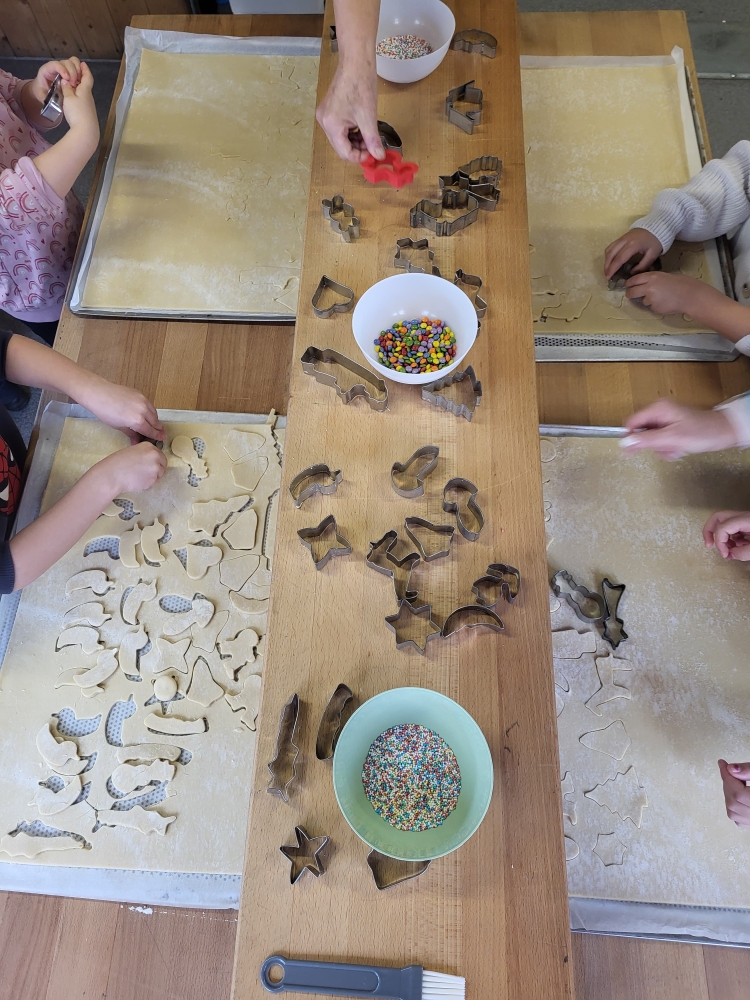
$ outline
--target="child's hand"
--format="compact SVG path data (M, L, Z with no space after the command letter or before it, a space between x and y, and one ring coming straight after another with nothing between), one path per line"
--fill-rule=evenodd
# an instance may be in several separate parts
M728 817L739 827L750 827L750 789L745 785L746 780L750 780L750 764L746 763L738 764L729 764L721 758L718 763L722 780L727 813Z
M104 496L112 499L124 493L138 492L149 488L163 476L167 466L167 460L162 451L148 442L142 442L113 453L95 465L89 472L104 488Z
M629 299L638 299L654 312L660 315L683 313L701 321L708 322L713 309L719 308L726 297L715 288L695 278L680 274L661 272L649 272L631 277L625 284L626 294Z
M77 57L72 57L66 60L45 62L40 68L35 79L29 85L32 96L42 105L55 78L59 73L63 82L67 83L73 88L77 87L81 80L81 64Z
M166 440L166 433L153 404L141 393L131 388L113 383L101 378L95 377L87 380L83 390L75 392L74 398L98 417L102 421L126 434L133 445L138 444L142 436L155 440Z
M718 451L737 446L736 432L723 410L703 410L678 404L672 400L661 399L630 416L624 423L630 432L619 444L629 451L652 450L667 460L674 461L688 454Z
M750 561L750 511L724 510L711 515L703 529L703 537L707 549L715 546L722 558L740 561Z
M80 66L80 80L76 85L72 85L64 80L62 84L63 102L63 113L72 131L77 130L89 132L96 135L96 140L98 144L99 132L98 118L92 92L94 80L87 65L84 61Z
M629 231L608 246L605 251L605 260L604 269L606 278L610 279L621 266L637 254L643 254L642 259L633 268L632 273L636 274L649 267L659 256L663 249L658 239L646 229L636 228Z

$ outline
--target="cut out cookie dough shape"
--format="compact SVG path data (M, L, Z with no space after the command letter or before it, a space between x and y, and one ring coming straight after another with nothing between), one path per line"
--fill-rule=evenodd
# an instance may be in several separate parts
M225 501L213 500L193 503L191 514L188 520L188 529L195 532L202 531L211 537L215 536L218 530L227 520L233 514L240 510L250 499L244 495L231 498Z
M161 674L153 681L153 693L155 698L164 703L170 701L177 694L179 686L177 678L172 674Z
M48 787L41 785L37 788L33 799L28 805L36 807L41 816L50 816L61 812L71 806L81 794L82 784L79 775L74 775L66 785L59 791L55 792Z
M207 730L207 723L205 718L193 720L186 719L175 716L164 716L157 713L151 713L144 718L144 724L150 731L168 735L182 736L204 734Z
M220 566L219 573L220 582L230 590L239 591L249 579L253 576L260 565L260 555L254 554L248 554L233 558L225 558Z
M119 557L123 567L136 569L140 567L140 562L136 550L141 541L142 530L137 520L134 524L120 535L119 544Z
M192 678L187 693L188 699L207 708L224 695L224 689L214 681L207 662L203 657L199 657L194 665Z
M63 623L65 628L76 625L87 625L95 627L99 627L111 619L111 615L105 613L103 605L97 602L90 602L78 606L67 611L63 618Z
M573 800L575 791L574 782L569 772L566 772L561 781L562 803L563 818L568 820L572 825L576 825L577 821L575 802L568 800Z
M113 675L119 666L115 649L104 649L98 656L96 665L88 669L73 668L60 674L55 684L55 688L70 685L76 685L83 690L85 696L90 697L103 692L104 688L100 686Z
M223 661L227 673L234 677L237 670L247 663L255 663L256 653L260 638L253 628L242 629L233 639L221 639L219 643L219 650L222 658L229 657Z
M580 849L577 843L573 839L566 835L565 835L564 840L566 861L571 861L578 857L580 853Z
M157 637L152 648L146 656L141 658L141 663L146 666L152 674L162 673L172 669L184 674L188 674L188 665L185 656L191 641L190 637L173 642L161 637Z
M124 746L116 750L117 759L121 763L134 760L149 761L158 759L172 761L177 761L182 752L180 747L168 744L151 743Z
M241 596L251 599L260 600L267 600L270 596L271 572L268 566L268 562L267 557L262 556L260 565L248 580L238 589Z
M598 834L596 845L593 849L593 853L599 857L605 867L609 867L613 865L622 865L624 861L624 856L627 848L614 833L609 834Z
M157 591L155 580L149 583L140 582L132 588L122 602L121 611L121 615L125 624L135 625L139 624L137 618L141 605L154 599Z
M99 823L107 826L122 827L137 830L143 834L156 833L163 836L168 826L175 820L175 816L164 817L153 809L145 809L140 806L135 806L128 810L100 810L97 814Z
M149 637L143 625L137 629L127 632L122 639L117 652L118 663L123 673L130 676L139 676L139 652L145 648L149 641Z
M232 474L235 486L250 492L254 491L268 468L268 460L264 455L256 454L237 463L232 466Z
M605 807L612 813L624 820L629 819L640 830L644 810L649 805L644 788L640 785L635 768L631 766L626 772L618 772L615 776L598 785L593 789L584 793L586 797Z
M247 617L267 614L269 602L268 600L255 600L246 598L236 592L230 592L230 600L235 609Z
M631 744L631 741L621 720L616 720L603 729L591 731L582 735L579 742L588 748L607 755L618 761L622 760Z
M239 720L251 731L256 731L256 722L259 711L262 682L261 676L257 674L251 674L247 678L240 693L235 696L226 695L226 700L233 712L243 712Z
M156 759L150 764L143 764L135 765L128 763L123 763L117 766L111 776L112 785L125 795L155 782L171 781L175 772L175 766L161 759Z
M196 479L201 480L208 478L208 471L205 462L197 454L193 440L185 435L177 435L172 441L170 446L173 454L189 466Z
M0 852L13 857L20 857L33 858L44 852L69 850L83 848L83 842L68 836L50 837L40 837L32 836L24 832L19 832L14 835L9 834L0 839Z
M252 431L243 431L236 429L232 429L228 433L224 443L224 448L232 462L238 462L262 448L266 441L265 435Z
M102 570L95 569L93 570L86 570L76 574L67 581L66 586L66 596L71 596L75 591L90 589L99 596L102 596L115 587L115 583L109 580L106 573Z
M596 633L592 631L578 632L574 629L566 629L559 631L553 631L552 636L553 657L563 659L576 659L585 653L592 653L596 651Z
M188 611L168 615L163 628L164 634L168 636L179 635L195 624L198 628L205 628L210 622L214 613L214 606L212 602L202 597L195 597L192 602L192 608Z
M142 554L147 562L160 566L165 561L166 557L162 552L159 543L166 532L166 525L162 524L158 516L152 524L143 528L141 532L140 542Z
M625 671L632 671L629 662L610 655L596 658L596 667L600 682L600 688L585 702L585 707L598 717L602 717L601 706L616 699L631 699L631 693L629 688L617 683L615 675Z
M212 618L203 628L197 622L191 626L191 633L193 646L200 650L211 653L214 650L218 636L229 619L229 611L217 611Z
M215 545L202 545L191 543L186 546L186 572L191 580L200 580L205 576L209 568L220 563L223 556L222 548Z
M49 767L56 769L71 760L78 761L78 748L76 744L69 740L61 742L57 742L50 729L49 722L39 729L36 739L37 750Z
M222 536L233 550L248 550L254 548L256 535L258 518L256 511L251 507L239 514L222 532Z
M99 640L99 634L98 630L89 626L74 626L62 632L57 639L56 648L56 652L68 646L80 645L81 649L84 654L90 654L103 650L104 646Z

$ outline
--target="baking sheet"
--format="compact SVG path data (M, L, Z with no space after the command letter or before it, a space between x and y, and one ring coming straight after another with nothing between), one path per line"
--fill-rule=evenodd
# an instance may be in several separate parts
M750 697L747 678L747 651L750 634L750 574L746 565L727 563L703 547L700 528L711 511L731 507L750 507L750 456L742 451L692 457L668 464L647 453L623 456L618 443L622 428L540 427L550 575L566 567L578 582L595 590L604 576L628 586L619 611L630 637L612 654L627 667L616 679L630 694L599 704L599 716L584 705L600 686L594 655L555 660L561 775L570 774L575 790L564 802L575 805L576 823L565 820L565 836L575 841L580 853L567 863L572 927L576 931L750 945L750 865L746 853L747 834L727 819L716 758L747 759ZM647 801L640 826L584 795L633 766ZM624 727L630 744L614 757L582 746L580 737L616 722ZM623 863L606 866L593 851L600 835L615 835L624 849ZM552 629L586 628L564 603L552 616ZM597 640L597 658L613 652L601 639Z
M125 28L125 53L126 67L123 88L117 102L113 140L92 196L92 209L82 236L68 292L68 305L74 313L85 316L94 315L157 318L279 322L295 320L296 295L308 189L299 185L289 190L284 188L283 212L299 220L297 247L280 248L280 252L291 251L291 259L279 259L286 267L291 283L281 290L269 285L266 305L259 309L228 308L222 304L194 306L190 308L154 308L147 305L126 308L86 304L86 286L113 183L119 151L144 48L156 52L189 54L306 57L317 60L320 49L319 39L290 37L244 38ZM247 229L247 261L237 260L237 274L246 273L248 282L272 264L268 238L254 248L254 230L272 222L280 209L265 193L282 190L276 177L264 178L265 190L260 209L253 205L252 224L248 222L242 202L251 202L242 186L251 183L244 174L234 179L228 173L226 181L240 196L236 204L227 204ZM278 127L284 124L285 105L281 88L266 126L276 134ZM311 141L315 94L313 89L309 109ZM311 149L303 159L305 178L309 173ZM206 246L205 269L211 270L211 251ZM196 190L195 199L205 199L206 191Z
M570 241L565 260L587 259L592 239L582 214L592 199L601 198L610 218L621 200L628 206L621 222L613 227L612 240L637 217L647 212L653 197L663 186L675 186L694 175L700 170L706 156L682 50L676 46L670 56L632 57L522 57L522 77L524 82L528 188L532 246L545 234L548 243L554 237L546 222L534 224L534 207L564 196L573 207L578 205L581 166L567 142L557 147L555 135L537 134L532 127L532 109L537 106L543 122L554 110L545 96L558 90L547 86L538 94L539 83L534 70L591 70L582 77L584 90L570 92L560 114L552 120L564 122L579 104L582 116L572 118L574 130L604 111L596 102L603 92L609 102L615 81L605 77L595 89L590 81L596 70L650 69L654 74L672 67L678 88L677 105L672 104L672 143L683 144L683 167L661 158L648 133L639 130L633 143L630 136L619 163L654 161L654 190L642 196L637 175L613 176L606 192L599 191L601 166L586 183L586 196L560 239ZM712 332L699 331L682 317L660 317L622 300L623 292L610 292L598 272L588 280L583 270L578 284L570 287L571 275L553 275L556 295L549 298L551 312L547 322L535 322L536 360L727 360L737 356L735 346ZM667 256L667 269L674 268L679 257L681 269L702 270L703 278L721 290L732 294L724 247L712 240L702 245L679 244ZM584 307L586 319L567 321L553 316L559 304L561 291L564 312L566 294L585 302L586 293L593 296ZM556 242L537 246L537 271L553 266ZM595 223L597 264L599 253L609 241L609 231ZM650 83L662 95L666 81L654 78ZM534 185L540 183L539 170L545 178L537 198ZM619 131L608 140L604 153L616 142ZM617 122L616 100L609 118ZM537 307L546 300L535 294ZM581 81L575 76L569 83L573 87ZM700 257L693 252L697 245L703 251ZM545 221L553 217L545 210L542 217ZM536 255L532 250L532 275ZM553 163L552 176L545 174Z

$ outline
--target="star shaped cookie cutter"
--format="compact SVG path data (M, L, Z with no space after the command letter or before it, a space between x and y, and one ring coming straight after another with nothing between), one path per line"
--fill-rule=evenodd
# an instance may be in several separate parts
M299 529L297 533L303 545L310 551L316 570L322 570L334 556L343 556L351 554L352 549L351 544L345 537L338 532L337 525L334 515L329 515L315 527ZM313 550L313 541L322 537L332 526L337 545L332 545L317 561Z
M431 275L442 277L439 269L434 263L435 252L429 248L429 243L427 238L415 240L408 238L401 238L396 241L396 252L393 261L393 266L404 270L408 273L427 273L425 268L415 265L410 257L402 255L402 251L409 250L419 251L426 250L431 266Z
M427 401L456 415L471 421L475 410L482 400L482 387L481 382L477 380L472 366L468 366L464 371L457 371L422 387L421 395L423 400ZM467 405L462 403L458 404L442 394L441 390L461 381L469 377L472 388L474 400L474 406L470 409Z
M322 199L322 209L324 217L329 220L331 229L340 235L348 243L360 236L360 220L355 216L353 207L344 201L343 195L337 194L331 199Z
M381 379L370 370L365 368L334 349L321 349L311 346L306 349L301 359L302 367L306 374L311 375L320 383L334 388L344 404L349 404L355 397L363 396L373 410L384 411L388 406L388 391L385 381ZM335 374L321 370L320 365L337 364L354 374L359 380L347 390L342 389Z
M319 463L308 467L294 477L289 485L289 491L297 509L301 508L304 502L315 494L328 495L334 494L342 481L342 470L332 471L328 465L323 463ZM326 483L320 480L328 478L332 482Z
M400 603L398 612L385 618L386 623L396 637L396 649L404 649L412 645L421 655L425 655L427 643L434 638L442 635L441 630L431 618L431 606L427 604L416 608L406 600ZM418 618L427 622L428 628L433 630L428 631L424 639L424 645L420 646L416 639L410 638L399 641L398 625L410 619Z
M361 164L365 179L370 183L375 184L383 180L396 189L412 183L419 168L416 163L403 160L397 149L386 148L384 160L377 160L369 154Z
M462 288L470 299L473 297L461 286L467 286L474 290L473 302L478 319L484 318L487 308L487 302L478 294L482 287L483 283L481 278L477 275L468 274L460 268L455 272L453 283L457 286Z
M400 496L407 499L414 499L424 495L424 481L434 470L437 464L439 455L439 446L427 445L416 450L405 463L394 462L391 469L391 484L395 492ZM398 487L394 476L407 474L407 470L413 465L420 464L420 460L424 460L412 474L416 480L416 486L412 488Z
M475 222L479 212L479 201L466 190L447 189L441 192L441 200L438 204L427 199L420 200L410 211L410 228L426 228L432 230L436 236L451 236ZM441 218L445 209L457 210L463 213L451 220Z
M464 84L454 88L448 93L445 102L445 112L448 120L468 134L472 134L476 125L481 123L483 96L483 91L479 88L473 86L475 81L471 80ZM476 105L476 110L462 112L454 106L460 102Z
M296 845L282 845L279 851L291 862L290 879L290 884L294 885L305 871L309 871L316 879L324 874L326 870L321 859L321 855L331 839L327 836L309 837L303 827L295 826Z
M451 48L472 53L477 53L490 58L495 58L497 47L497 39L489 33L476 28L460 30L454 36L451 44Z
M312 298L311 303L316 316L320 318L331 318L334 313L341 313L350 311L354 303L354 293L351 288L333 280L329 276L323 275ZM326 288L343 297L344 302L334 302L331 306L324 308L319 308L319 304Z

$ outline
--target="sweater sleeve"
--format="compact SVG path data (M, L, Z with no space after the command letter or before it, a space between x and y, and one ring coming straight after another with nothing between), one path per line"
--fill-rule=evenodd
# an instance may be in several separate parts
M750 218L750 141L744 140L737 143L723 158L711 160L699 173L680 189L666 189L655 197L650 214L635 222L631 228L643 228L652 233L660 242L665 253L676 238L696 242L726 234Z
M750 447L750 391L723 402L714 408L723 411L729 420L737 436L737 445L742 448Z
M9 541L0 541L0 594L7 594L12 593L15 588L15 569L10 548Z
M46 181L29 157L21 157L13 169L7 168L0 173L0 230L12 223L17 227L31 223L60 221L65 212L65 203Z

